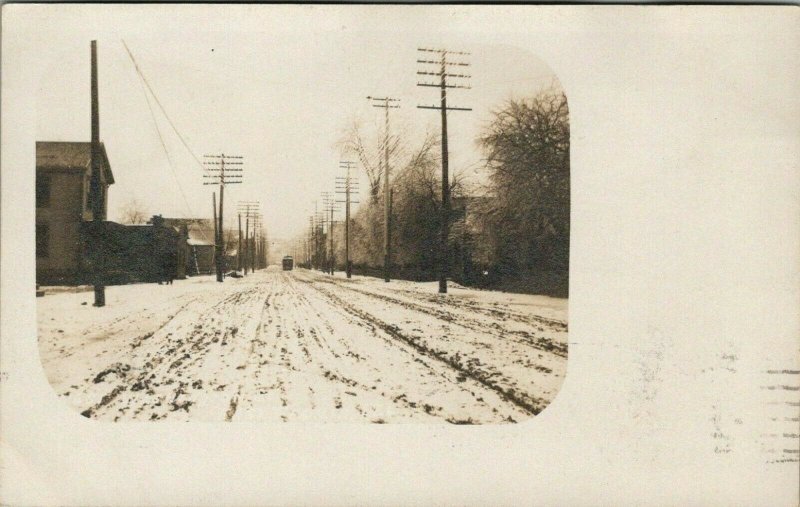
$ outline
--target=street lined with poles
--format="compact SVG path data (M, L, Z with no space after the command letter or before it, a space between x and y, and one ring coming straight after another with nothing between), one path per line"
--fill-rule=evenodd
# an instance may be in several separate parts
M336 201L345 203L345 270L347 279L352 277L352 264L350 258L350 220L351 203L356 203L360 202L351 199L352 193L358 193L358 181L353 179L351 175L351 170L354 166L354 162L348 161L340 161L339 168L345 170L345 176L337 176L335 181L336 183L336 193L344 194L345 198L344 201Z
M176 284L146 284L131 278L104 294L113 269L132 261L106 249L101 241L91 245L85 269L92 271L96 306L110 305L103 313L77 304L80 292L51 296L41 307L49 318L39 321L41 358L57 393L87 418L110 420L200 420L426 422L461 424L517 422L538 413L553 399L565 375L567 351L566 300L492 290L466 276L499 264L464 265L500 244L481 230L495 228L496 222L480 222L485 195L469 195L459 184L464 169L460 154L451 161L448 140L448 112L472 110L451 105L452 89L468 89L467 53L419 47L417 86L439 89L439 104L416 106L440 112L441 134L413 129L398 94L381 96L353 93L356 113L374 121L363 136L358 132L363 118L319 156L318 123L308 121L296 169L263 162L264 152L284 151L293 137L269 139L254 128L247 160L258 160L259 171L248 170L248 186L234 190L235 218L231 214L229 184L243 184L244 156L217 152L182 159L191 165L193 180L212 186L213 251L211 244L205 187L193 189L204 212L166 218L155 214L149 223L137 222L122 233L158 238L166 254L150 247L142 260L163 269L195 265L195 272L178 275ZM85 229L100 233L106 217L99 126L96 44L92 42L92 112L90 195L91 216L84 210ZM248 150L247 136L208 129L202 144ZM126 46L144 86L166 117L166 110ZM185 146L198 134L183 137L170 117L166 119ZM158 131L159 141L172 167L168 141ZM69 307L69 318L55 320L49 316ZM367 199L359 200L360 186L369 183ZM265 228L266 221L296 233ZM462 270L448 282L460 259ZM501 217L490 204L490 218ZM480 233L484 242L472 251Z
M203 176L205 185L219 185L219 209L215 223L215 260L217 281L222 283L224 276L223 272L225 252L223 232L224 228L223 212L224 208L224 189L227 184L242 184L243 157L223 154L216 155L204 155L205 174Z
M448 112L453 111L471 111L471 108L452 106L449 95L453 90L468 89L471 76L463 70L471 66L467 59L471 53L442 48L418 47L416 62L419 68L416 73L418 87L438 88L439 104L418 104L417 109L439 110L441 123L441 201L439 212L440 229L436 255L439 292L446 293L450 266L450 228L453 221L451 196L448 127ZM394 158L401 137L392 133L392 109L400 111L401 97L384 94L364 94L371 108L383 109L382 129L378 128L378 156L367 155L362 145L356 151L341 151L342 156L357 154L363 171L372 171L377 166L380 182L371 176L373 199L382 199L383 215L383 280L389 282L393 277L393 244L393 211L396 192L392 181L408 168ZM203 184L220 187L213 193L214 261L217 281L223 282L227 256L225 232L225 186L242 183L244 156L219 152L198 157L190 146L190 137L183 135L154 88L154 82L146 78L142 68L127 43L121 42L139 78L146 96L152 98L181 143L203 169ZM351 173L360 169L352 162L343 160L339 167L346 174L336 177L333 191L343 196L344 200L331 200L322 211L325 215L321 220L315 216L310 218L308 237L300 254L310 266L316 264L333 273L336 265L335 237L337 204L342 204L344 231L340 235L344 248L344 272L349 279L353 273L353 212L351 206L359 202L352 198L352 192L357 191L359 179ZM92 149L89 202L94 207L93 222L105 221L105 208L100 204L104 199L99 167L100 150L97 51L96 41L91 42ZM246 215L243 225L241 216L237 216L238 252L235 269L247 272L266 262L268 247L262 224L263 217ZM103 247L99 242L90 251L91 261L88 265L94 269L95 305L104 305L105 277ZM360 249L363 227L358 227L356 243ZM369 270L378 264L371 259L363 265ZM158 131L162 146L168 153L168 144ZM393 174L393 165L397 165L398 175Z
M238 212L240 222L243 215L245 219L245 226L244 245L237 254L237 262L242 266L244 275L247 275L248 270L255 271L256 248L255 237L261 219L260 206L260 202L255 200L238 201ZM251 223L252 225L252 236L251 233Z

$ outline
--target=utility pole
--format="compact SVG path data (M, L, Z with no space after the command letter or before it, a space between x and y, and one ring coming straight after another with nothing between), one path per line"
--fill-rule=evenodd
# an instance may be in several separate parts
M214 243L215 247L214 251L215 265L218 267L217 257L219 253L217 247L219 243L219 236L220 236L218 227L219 225L217 218L216 193L212 191L213 222L214 226Z
M325 240L330 238L331 234L331 230L330 223L328 223L327 236L325 236L325 223L328 221L327 216L330 198L330 192L325 191L321 193L322 197L321 226L320 232L321 232L320 242L323 253L321 261L321 265L323 273L327 273L331 270L329 269L331 252L330 253L330 248L326 248Z
M469 75L453 73L447 73L448 66L468 67L469 63L458 61L447 61L447 55L468 56L470 53L450 51L440 49L418 48L420 53L433 53L439 55L439 60L418 59L417 63L425 65L435 65L438 70L434 71L427 70L417 71L417 75L434 76L439 76L439 83L423 82L416 83L418 86L429 87L436 87L440 89L440 106L424 106L418 104L417 108L439 110L441 114L442 134L441 140L442 156L442 193L441 216L441 233L439 255L439 293L447 293L447 282L449 259L448 244L450 212L450 192L448 158L447 111L471 111L471 108L447 107L447 88L454 88L470 89L469 85L455 84L447 84L447 78L470 79Z
M400 108L399 104L395 104L399 99L387 97L374 97L368 96L367 99L372 101L372 106L385 109L385 128L384 151L384 256L384 282L390 282L391 255L390 232L391 225L390 221L391 217L390 212L390 179L389 156L389 109L396 108Z
M254 224L254 229L252 235L252 248L250 253L251 255L251 269L253 273L254 273L256 269L255 261L256 255L255 257L256 251L256 228Z
M249 247L250 247L248 251L250 266L251 273L255 274L256 268L255 264L256 250L256 244L255 240L257 227L257 221L255 215L251 215L252 223L251 236L249 239Z
M313 269L314 236L314 217L312 214L309 218L309 234L307 242L306 255L306 263L309 269Z
M323 258L323 246L324 211L318 211L318 201L314 200L314 213L313 218L315 226L314 227L314 255L315 259L314 264L315 264L314 268L324 271L325 262Z
M257 227L254 228L254 257L253 261L254 269L261 269L261 260L260 262L261 250L260 245L263 238L263 231L262 229L263 225L260 214L255 216L256 220Z
M100 172L102 170L101 163L99 123L99 99L98 80L97 47L96 41L91 41L91 82L90 86L91 102L91 133L90 166L91 170L90 181L90 188L92 215L95 248L93 254L94 301L93 306L98 307L105 307L105 236L102 232L104 227L103 222L105 218L105 201L104 190Z
M238 239L237 262L237 271L242 271L242 238L241 215L241 211L238 214Z
M332 192L323 192L324 212L330 212L328 231L330 250L328 257L328 270L329 274L334 275L335 263L334 238L333 236L334 228L334 212L338 210L336 201Z
M210 181L204 181L204 185L219 185L220 197L218 219L219 223L217 227L218 234L215 240L216 246L216 274L218 283L223 281L223 268L225 252L223 227L224 191L225 184L242 184L243 161L243 157L226 155L223 153L219 155L204 155L204 165L205 173L203 177Z
M238 201L238 209L240 220L243 214L245 218L245 227L244 244L241 249L240 259L244 259L242 263L245 276L248 271L248 264L251 271L255 271L252 261L253 257L253 249L255 245L251 243L250 227L251 221L253 224L253 233L256 229L255 219L260 205L259 201Z
M252 248L250 252L251 262L251 269L253 273L257 268L257 262L259 258L259 244L257 240L257 235L260 236L258 232L261 225L261 216L256 209L252 215L253 221L252 244Z
M333 217L334 211L333 205L330 208L329 234L330 238L330 254L329 259L330 275L334 276L335 263L334 240L334 227L333 229L334 221Z
M304 254L304 260L306 265L310 265L310 257L311 245L313 229L312 217L309 215L309 227L308 231L307 236L304 241L305 245Z
M249 226L250 218L249 213L246 217L245 241L246 246L245 246L244 269L244 275L247 275L249 262L248 261L248 256L250 248L249 243Z
M316 225L315 230L316 239L315 243L316 257L316 268L324 272L326 269L326 260L324 238L325 211L319 211L315 213L315 221Z
M311 229L310 234L310 269L317 269L317 258L318 254L317 239L317 221L316 212L310 216L310 225Z
M345 169L346 173L345 177L336 177L336 192L340 194L345 194L345 200L336 202L345 202L345 269L347 278L351 278L352 274L352 267L350 259L350 234L349 230L350 222L350 207L351 203L359 203L351 200L351 193L358 190L358 181L351 181L351 169L354 163L350 161L340 161L339 169Z

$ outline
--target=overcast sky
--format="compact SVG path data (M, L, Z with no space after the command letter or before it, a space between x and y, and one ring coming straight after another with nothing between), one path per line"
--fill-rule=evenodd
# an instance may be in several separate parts
M417 46L441 47L442 39L404 31L403 35L349 30L320 30L306 24L280 33L235 33L226 30L141 37L124 33L125 40L159 100L195 155L222 153L244 156L244 184L226 187L226 222L233 225L237 200L260 200L269 236L286 239L302 232L321 192L332 189L341 156L337 144L347 126L360 120L367 134L381 132L383 110L370 107L367 95L401 98L401 109L391 111L393 130L416 139L427 129L439 133L440 123L437 111L417 109L417 104L436 104L438 89L417 87ZM210 217L212 186L202 186L201 170L149 95L156 121L151 116L143 86L119 38L98 38L101 135L107 149L117 183L110 190L110 220L118 220L120 207L135 198L150 213L173 217ZM449 105L474 108L472 112L451 112L448 120L452 170L463 170L475 177L482 156L474 141L492 111L508 98L531 96L541 89L560 85L549 67L532 53L497 44L460 43L458 37L447 37L447 49L470 52L471 90L454 90L448 95ZM37 91L37 140L88 141L90 137L90 40L66 37L54 44L45 37L39 43L50 64ZM167 158L155 126L161 130L171 161Z

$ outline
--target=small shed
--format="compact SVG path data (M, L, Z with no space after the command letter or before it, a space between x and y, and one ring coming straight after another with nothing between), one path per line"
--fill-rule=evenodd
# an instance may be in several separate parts
M186 275L213 274L215 269L214 223L212 219L189 218L163 218L164 225L185 230L187 250L185 268Z

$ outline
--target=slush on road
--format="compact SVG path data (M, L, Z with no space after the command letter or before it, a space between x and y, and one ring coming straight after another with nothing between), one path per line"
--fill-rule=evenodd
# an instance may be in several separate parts
M304 269L286 271L275 265L244 278L228 280L221 286L210 276L193 278L170 285L131 285L108 287L108 306L101 312L91 306L91 292L50 294L39 300L39 347L46 376L63 402L86 417L108 421L145 420L355 422L432 422L464 424L520 422L542 411L554 399L565 377L567 350L566 299L469 289L452 284L448 294L437 294L435 282L395 281L388 285L377 278L330 276Z

